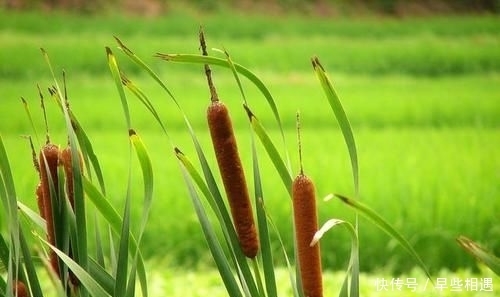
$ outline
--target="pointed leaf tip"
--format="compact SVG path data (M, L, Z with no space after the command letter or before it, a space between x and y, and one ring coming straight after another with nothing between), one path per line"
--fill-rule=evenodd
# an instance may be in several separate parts
M114 36L113 36L119 45L120 48L124 51L125 51L125 53L129 55L133 55L133 52L126 46L125 45L118 37Z
M324 73L325 71L325 70L321 64L318 57L316 56L315 55L312 59L312 64L314 69L315 69L319 67Z
M321 227L314 235L312 240L310 244L311 247L318 243L319 241L323 236L326 232L335 226L346 222L338 219L331 219L326 222Z
M129 132L129 136L131 136L136 135L136 131L133 129L129 129L128 134Z
M176 155L176 156L180 157L178 156L184 155L180 149L176 147L175 146L174 151Z
M344 196L340 194L334 194L334 196L338 198L343 202L349 205L353 205L348 197Z
M245 110L250 121L253 119L251 118L255 118L255 116L248 106L247 104L243 104L243 106Z

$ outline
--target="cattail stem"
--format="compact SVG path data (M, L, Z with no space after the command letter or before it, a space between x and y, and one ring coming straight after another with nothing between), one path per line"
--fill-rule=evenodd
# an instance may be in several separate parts
M205 73L207 80L210 92L211 98L211 102L215 102L219 100L215 86L212 79L211 70L208 64L204 64ZM204 33L201 27L200 28L199 34L200 46L203 56L207 56L208 54L206 47L206 43L204 35Z

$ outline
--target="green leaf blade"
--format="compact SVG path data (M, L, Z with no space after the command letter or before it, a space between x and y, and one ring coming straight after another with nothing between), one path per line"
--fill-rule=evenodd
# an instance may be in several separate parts
M335 90L324 69L320 63L318 58L316 56L312 61L313 68L318 78L336 118L343 134L345 142L349 152L351 163L355 193L355 197L357 197L359 192L359 173L357 149L352 129L347 116L340 100Z

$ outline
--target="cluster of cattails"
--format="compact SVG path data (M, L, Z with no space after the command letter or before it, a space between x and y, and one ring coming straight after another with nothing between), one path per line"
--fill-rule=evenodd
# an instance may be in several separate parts
M257 254L259 247L259 242L243 168L239 155L230 117L227 107L219 99L211 75L211 70L206 63L205 70L211 97L211 102L207 111L208 125L219 169L228 200L235 227L243 253L250 258L254 258ZM300 131L298 131L299 141L300 173L292 182L292 195L295 230L295 237L297 248L298 262L303 292L306 297L323 297L320 248L318 243L311 245L314 235L318 229L318 222L314 183L303 173L300 138ZM200 43L203 55L207 55L203 31L200 29ZM299 121L297 114L297 126Z
M322 281L322 273L319 243L311 244L314 236L318 228L318 221L316 205L315 189L313 181L304 174L302 164L301 147L298 114L297 117L297 125L299 144L300 174L293 180L292 187L292 193L294 220L296 247L297 245L298 263L304 295L308 297L318 297L323 296Z
M42 148L37 156L32 142L31 146L33 153L33 159L34 165L39 174L40 181L36 188L37 203L40 215L46 222L47 241L53 246L57 246L56 239L54 221L55 223L53 210L59 208L53 204L61 201L66 198L69 200L72 209L74 210L74 194L72 156L71 149L69 145L66 148L62 149L57 145L50 142L44 105L42 96L42 108L44 112L45 119L45 123L47 130L46 144ZM61 277L59 259L54 251L50 251L49 256L50 266L57 276ZM59 178L58 174L59 166L63 167L65 178L65 197L59 197ZM73 285L79 284L76 278L70 271L70 279ZM82 160L80 156L79 162L82 169ZM71 247L68 255L71 257Z
M231 211L234 224L241 248L245 256L249 258L255 258L259 249L259 241L253 215L252 207L241 160L238 151L236 140L228 110L225 104L219 100L215 87L212 81L211 70L207 63L205 66L205 72L210 90L211 102L207 110L207 119L211 137L219 169ZM200 28L200 43L203 55L207 55L204 34Z
M61 198L53 195L59 195L59 187L58 168L62 165L65 176L65 188L66 196L73 210L74 208L74 201L72 156L70 147L61 150L57 145L48 142L42 147L37 160L35 159L35 166L39 173L40 181L36 189L37 203L41 217L45 219L47 232L47 241L52 245L56 246L53 208L53 204ZM59 267L58 258L55 252L51 251L50 256L50 264L54 272L59 275ZM80 166L82 166L82 161L80 158Z

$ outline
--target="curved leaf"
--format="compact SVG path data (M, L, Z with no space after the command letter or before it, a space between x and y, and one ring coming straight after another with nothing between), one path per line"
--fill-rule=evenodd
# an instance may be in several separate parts
M318 58L316 57L312 59L312 65L317 76L338 122L342 132L350 155L355 193L355 197L357 197L359 192L359 175L357 150L354 137L350 123L339 98L335 90L324 69L320 63Z
M373 210L367 206L360 202L354 199L351 199L342 195L335 194L336 197L346 204L354 208L360 212L364 217L368 219L383 231L398 241L398 242L409 254L418 265L422 268L426 275L432 282L432 278L425 264L414 249L409 242L386 221L381 217Z

